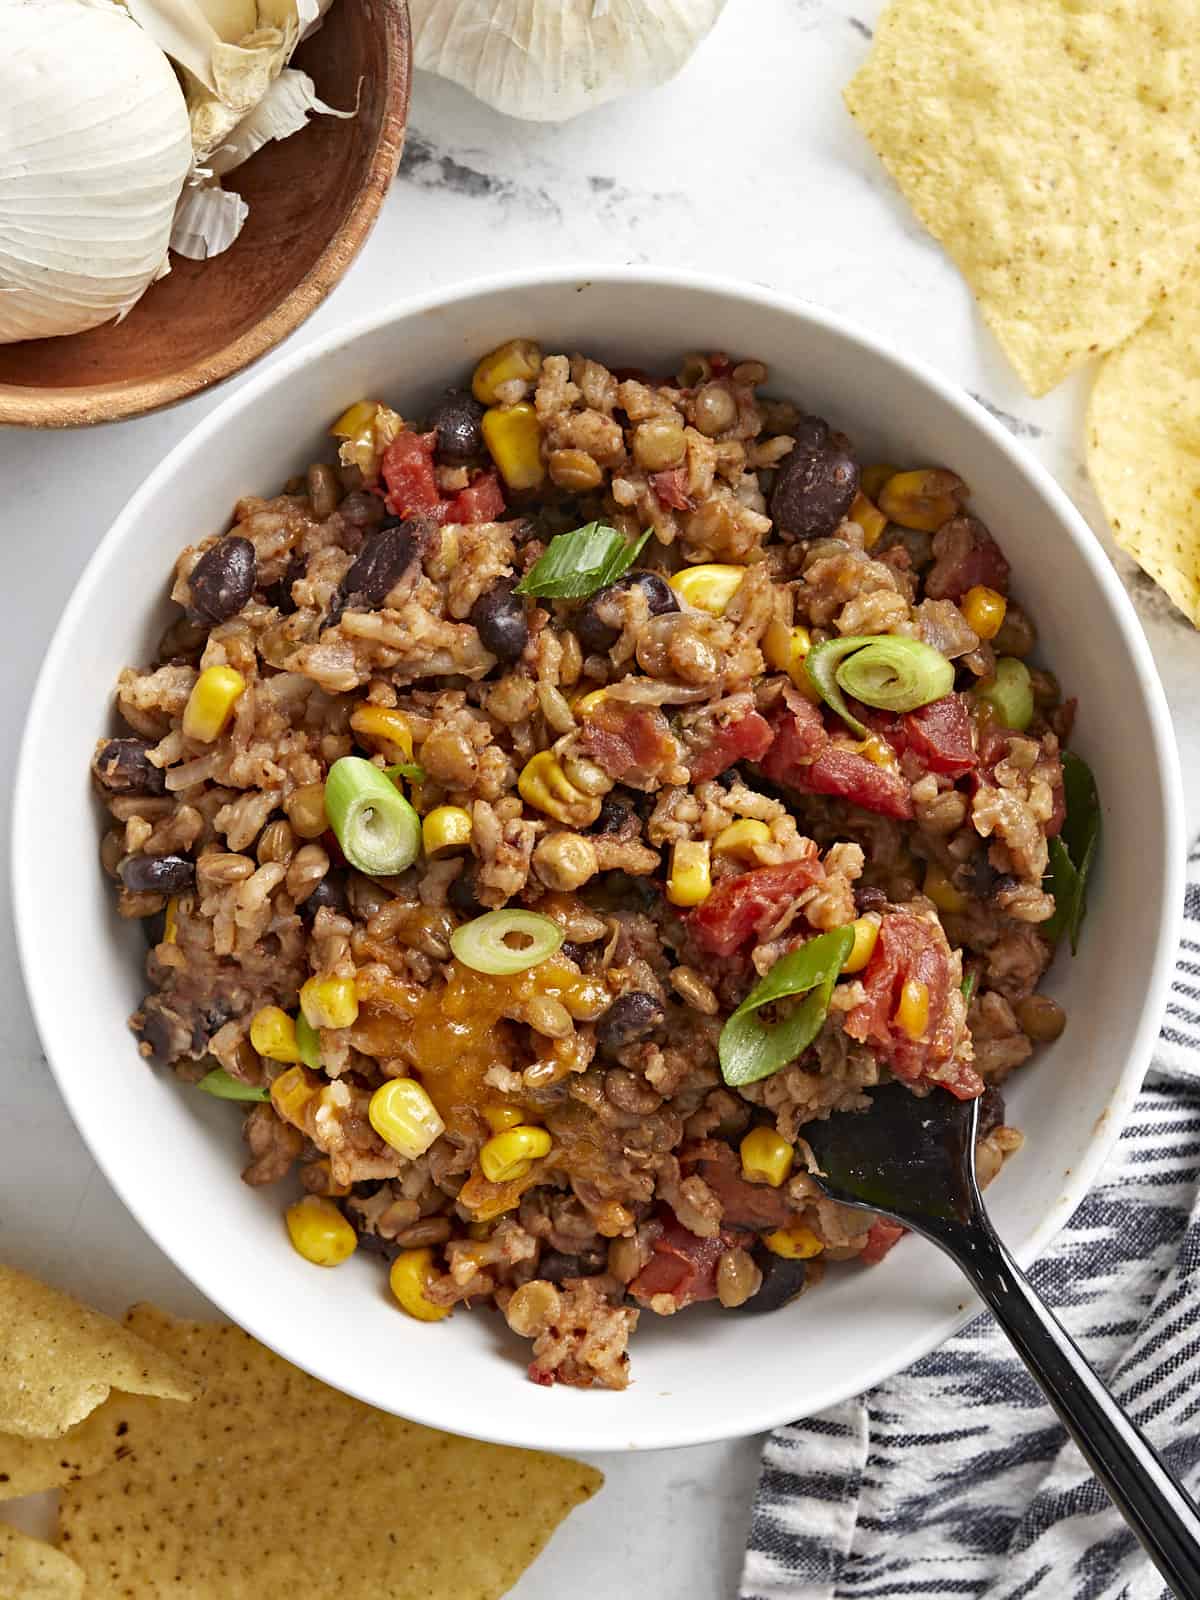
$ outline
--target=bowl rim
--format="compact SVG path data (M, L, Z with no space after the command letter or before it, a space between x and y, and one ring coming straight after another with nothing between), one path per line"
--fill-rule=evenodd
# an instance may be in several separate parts
M896 352L853 322L793 295L718 275L680 269L583 264L550 269L529 268L478 277L389 304L302 345L237 388L183 436L142 482L89 557L55 629L37 678L20 743L10 832L11 882L18 959L33 1016L60 1093L96 1164L144 1232L188 1280L238 1326L321 1381L375 1407L377 1401L329 1358L299 1362L262 1329L258 1316L229 1306L223 1285L182 1265L170 1238L127 1192L130 1186L93 1145L73 1094L73 1073L57 1065L47 1041L56 1033L54 988L35 971L27 930L39 913L36 859L24 836L37 805L32 786L35 741L52 712L51 691L112 557L141 516L143 506L191 455L201 451L240 414L251 411L273 387L287 382L342 346L387 327L482 296L554 286L697 290L745 302L816 326L896 368L909 384L926 388L966 417L1040 494L1105 593L1141 683L1164 795L1162 867L1164 882L1176 880L1159 909L1154 965L1129 1056L1084 1154L1063 1182L1060 1198L1013 1255L1024 1268L1043 1251L1083 1200L1120 1135L1150 1062L1165 1006L1182 922L1186 836L1182 775L1165 692L1132 603L1092 529L1049 471L967 392L921 362ZM913 1364L955 1334L982 1309L965 1281L961 1309L938 1318L906 1344L889 1346L822 1397L821 1411L856 1396ZM623 1449L679 1448L763 1432L790 1421L795 1407L784 1397L739 1415L736 1433L720 1422L697 1420L649 1443L628 1442ZM527 1447L546 1447L535 1421L520 1437L492 1430L483 1418L478 1426L455 1428L468 1436ZM574 1418L569 1449L614 1452L611 1431L592 1433L585 1419ZM416 1393L403 1414L416 1422L445 1430L444 1419Z
M249 367L282 342L318 310L346 272L371 233L399 166L405 142L412 87L412 38L407 0L380 0L387 82L380 131L357 199L310 268L277 305L250 329L177 372L158 377L125 379L102 384L72 386L46 391L0 382L0 425L55 429L101 425L167 409L202 391L218 386Z

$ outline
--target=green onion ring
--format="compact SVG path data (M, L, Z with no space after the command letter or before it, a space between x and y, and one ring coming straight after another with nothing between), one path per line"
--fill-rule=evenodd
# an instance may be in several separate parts
M910 712L950 694L954 685L954 666L940 652L919 640L893 635L841 637L815 646L804 659L808 677L825 701L859 738L870 737L871 730L847 708L843 692L874 708L899 713Z
M1020 732L1027 728L1034 715L1034 701L1030 673L1023 661L1013 657L1001 657L996 660L994 675L990 680L984 680L975 688L976 695L991 706L1004 727Z
M264 1087L248 1084L233 1078L221 1067L213 1069L196 1084L197 1088L217 1098L235 1101L256 1101L260 1102L269 1100L269 1090Z
M318 1030L311 1025L301 1009L297 1014L295 1025L297 1046L303 1064L316 1072L322 1070L320 1036Z
M502 909L489 912L455 929L449 938L453 954L465 966L490 975L505 976L521 972L544 961L561 947L564 937L562 928L542 914L516 909ZM521 948L514 948L505 941L512 934L524 935L529 942Z
M329 772L324 791L326 814L349 865L369 876L391 876L406 870L418 856L421 842L421 825L415 809L378 767L363 758L348 756L335 761Z

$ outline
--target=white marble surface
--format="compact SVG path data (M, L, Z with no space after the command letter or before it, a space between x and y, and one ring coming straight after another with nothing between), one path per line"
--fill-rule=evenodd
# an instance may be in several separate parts
M1024 394L974 312L968 291L937 248L914 223L844 112L839 90L866 51L879 0L732 0L716 29L680 78L657 93L596 111L562 128L521 125L497 117L455 88L418 75L404 167L368 246L341 286L297 338L307 339L358 313L455 280L513 266L587 260L684 265L769 284L849 315L901 351L922 357L991 406L1060 479L1108 543L1083 473L1080 443L1086 375L1039 402ZM0 1258L25 1266L113 1310L147 1296L184 1313L204 1305L140 1231L96 1171L59 1101L44 1063L17 975L5 876L0 940ZM209 395L149 419L63 436L0 432L0 540L5 554L7 638L0 729L5 764L11 771L35 673L63 603L92 547L150 466L217 402ZM584 1581L591 1600L616 1600L636 1586L665 1597L724 1600L735 1593L756 1462L753 1440L657 1455L608 1459L606 1490L571 1520L513 1593L520 1600L551 1600ZM1131 585L1170 697L1188 778L1190 833L1200 825L1200 718L1195 705L1200 639L1145 580ZM25 1502L14 1513L29 1528L46 1526L45 1503Z

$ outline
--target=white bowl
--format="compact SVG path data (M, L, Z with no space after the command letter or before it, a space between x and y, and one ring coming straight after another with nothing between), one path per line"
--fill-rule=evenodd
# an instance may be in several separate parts
M121 666L146 660L165 620L167 577L179 546L225 526L236 498L271 491L327 447L327 421L361 395L384 396L411 415L485 350L514 335L537 335L546 347L669 372L685 350L716 347L771 363L771 387L837 422L871 458L949 465L962 474L1013 564L1016 590L1037 617L1048 661L1081 702L1076 745L1097 772L1106 836L1079 958L1062 955L1047 984L1070 1014L1066 1034L1011 1082L1010 1116L1028 1140L988 1197L1003 1237L1026 1263L1042 1249L1080 1201L1117 1136L1151 1054L1176 937L1184 855L1180 778L1165 700L1132 607L1088 528L1054 481L969 397L830 316L772 293L680 274L606 269L517 275L403 305L310 345L250 379L177 446L134 497L88 564L48 652L29 717L15 795L14 896L24 971L42 1039L65 1100L100 1167L158 1246L229 1316L298 1366L378 1407L457 1432L520 1445L596 1450L677 1446L745 1434L821 1409L895 1373L947 1337L975 1306L961 1278L930 1245L908 1239L879 1268L834 1270L813 1295L766 1317L723 1316L704 1309L667 1321L645 1314L632 1346L634 1384L624 1393L534 1388L525 1379L526 1346L488 1309L423 1326L397 1313L377 1259L356 1258L333 1274L314 1270L287 1246L278 1191L245 1188L236 1114L138 1061L125 1019L142 996L142 931L119 922L97 860L98 811L86 777L93 740L110 725L112 687Z

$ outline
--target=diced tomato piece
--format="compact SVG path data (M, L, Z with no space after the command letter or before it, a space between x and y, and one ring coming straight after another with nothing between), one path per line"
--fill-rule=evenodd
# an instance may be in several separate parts
M388 447L382 459L381 470L387 489L386 504L392 513L403 518L419 516L430 517L438 521L444 520L444 512L436 480L433 457L437 437L436 432L419 435L409 432L400 432Z
M679 1156L681 1168L685 1175L695 1173L701 1177L721 1202L725 1222L762 1232L784 1226L796 1212L783 1189L764 1184L751 1184L742 1177L739 1156L731 1146L718 1139L706 1139L680 1149Z
M866 809L902 820L911 819L914 813L910 787L900 773L877 765L858 753L830 743L807 768L802 767L790 781L792 786L805 792L837 796Z
M588 753L615 780L639 787L651 782L676 759L676 747L664 714L656 708L604 700L583 718L581 741Z
M785 705L773 716L774 741L759 763L762 773L771 781L808 793L838 796L873 811L905 820L914 816L910 788L899 772L878 766L861 755L832 743L818 707L795 691L785 691Z
M505 509L504 496L497 473L493 469L478 474L465 488L446 501L444 521L453 524L485 523L499 520Z
M652 475L650 480L657 497L662 504L678 510L690 510L693 506L693 502L687 491L688 474L686 468L680 467L659 472Z
M1011 568L1001 549L983 523L968 514L951 519L939 529L933 540L934 563L925 576L925 594L927 598L946 598L957 600L974 586L986 586L1007 595Z
M655 1296L668 1294L674 1301L676 1310L697 1302L717 1298L716 1275L721 1253L730 1248L751 1243L750 1235L740 1230L723 1227L719 1235L701 1239L683 1226L669 1209L663 1207L663 1230L655 1242L651 1258L629 1285L629 1293L646 1304Z
M538 1367L536 1363L530 1363L527 1370L529 1380L540 1386L553 1387L555 1383L555 1375L553 1369L545 1369Z
M759 868L720 880L707 899L689 915L689 925L696 942L705 952L726 958L778 920L790 901L824 877L824 870L818 858L815 844L805 839L810 854L779 865Z
M714 778L741 760L758 761L770 749L774 736L772 726L756 711L751 711L748 715L719 729L713 741L708 747L689 758L689 768L692 782L696 783Z
M864 1264L873 1265L881 1261L907 1231L906 1227L878 1217L869 1230L866 1243L858 1258Z
M951 990L949 945L939 924L909 912L889 912L883 916L876 945L861 979L867 998L847 1014L843 1028L850 1037L871 1045L898 1078L911 1083L937 1082L960 1098L973 1098L981 1093L984 1085L973 1067L953 1060L959 1032L959 1009L948 1004ZM912 980L924 983L928 992L928 1023L922 1038L914 1041L895 1021L904 984Z
M978 763L978 756L974 746L972 723L965 699L961 694L952 693L904 716L902 720L903 735L908 749L921 758L932 771L956 777L972 771Z

